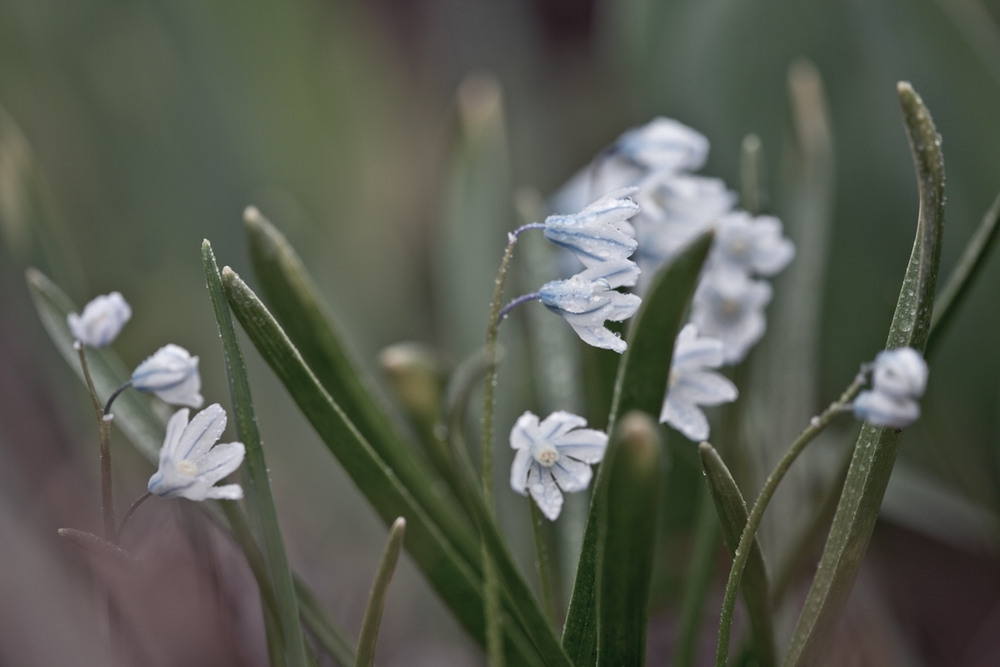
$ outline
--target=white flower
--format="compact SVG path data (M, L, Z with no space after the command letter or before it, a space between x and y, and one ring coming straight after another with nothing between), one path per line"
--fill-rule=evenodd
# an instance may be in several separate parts
M118 291L109 294L96 297L86 305L81 315L70 313L67 317L67 322L74 338L82 344L94 347L103 347L109 344L117 337L124 325L131 318L131 308Z
M880 352L875 359L872 384L875 390L897 398L911 398L916 399L922 397L926 389L928 373L928 367L921 354L909 346Z
M723 343L725 364L734 364L744 359L749 350L763 335L766 328L766 322L763 311L773 295L768 282L752 280L740 272L717 272L711 271L704 274L695 293L692 304L691 320L702 334L719 340Z
M198 369L198 357L193 357L186 349L174 344L168 344L142 362L133 372L131 379L132 386L138 391L156 394L161 400L174 405L183 405L198 408L203 404L203 398L200 393L201 381Z
M545 221L544 235L550 241L573 252L588 268L605 261L629 258L636 249L635 230L628 220L639 211L639 206L627 196L634 193L635 189L629 188L607 194L575 214L548 216Z
M759 216L755 218L745 211L733 211L724 216L716 227L716 236L712 249L711 261L713 267L738 270L751 274L763 276L773 276L783 270L793 259L795 252L794 244L788 239L782 236L782 226L780 220L772 216Z
M699 337L697 327L689 323L679 333L675 343L666 395L660 417L660 423L667 423L692 441L701 442L709 437L709 424L699 405L712 406L734 401L738 395L737 387L728 379L716 372L708 369L718 368L724 361L722 342L713 338Z
M915 422L921 416L918 400L925 392L928 374L928 368L920 353L908 346L880 352L875 359L871 391L861 392L852 404L855 416L876 426L902 428Z
M166 498L184 497L196 501L208 499L238 499L244 497L240 485L233 484L216 487L215 483L235 471L242 463L245 453L245 446L239 442L215 444L225 428L227 419L225 411L217 404L212 404L200 412L188 423L189 409L178 410L169 420L163 446L160 452L158 471L149 479L148 488L151 493Z
M605 321L622 321L634 315L642 301L638 296L615 291L615 287L635 285L640 273L638 266L629 260L617 260L602 263L581 272L568 279L550 282L543 285L539 292L539 300L551 310L562 315L583 341L593 346L613 350L621 354L627 347L625 341L604 326Z
M581 491L588 486L592 476L591 464L601 462L609 439L603 431L581 428L587 425L585 419L567 412L556 411L540 423L538 417L527 411L517 420L510 434L510 445L516 452L511 471L511 488L522 495L530 494L544 515L551 520L558 518L563 502L562 493Z
M651 169L663 169L693 171L699 169L704 165L709 149L709 142L703 135L675 120L662 117L658 117L643 126L631 129L621 136L612 149L614 153L626 157L641 166Z

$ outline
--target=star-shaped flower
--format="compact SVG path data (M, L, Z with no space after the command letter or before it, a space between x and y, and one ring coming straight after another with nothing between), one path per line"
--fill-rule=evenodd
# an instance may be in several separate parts
M592 476L591 465L601 461L609 439L604 432L586 428L586 419L563 411L558 411L551 414L540 423L538 417L527 411L517 420L510 434L510 445L516 452L511 471L511 487L515 492L532 497L544 515L551 520L556 520L563 504L563 494L580 491L588 486Z
M773 276L783 270L791 261L795 254L795 246L790 240L782 236L782 226L780 220L772 216L759 216L755 218L745 211L738 210L730 212L722 218L716 228L716 236L712 249L711 263L714 269L742 271L749 274L763 276Z
M571 251L589 268L606 261L626 259L636 251L635 228L627 221L639 211L639 206L628 196L635 192L634 188L627 188L607 194L584 208L576 214L548 216L544 223L544 236L553 243Z
M638 266L630 260L616 260L601 263L585 270L568 279L546 283L539 291L539 300L551 310L562 315L583 341L593 346L613 350L621 354L627 347L625 341L604 326L605 321L622 321L634 315L642 300L637 296L616 291L615 287L635 285L640 273Z
M208 499L238 499L243 497L243 491L237 483L218 487L213 485L236 470L242 462L245 454L245 446L239 442L216 444L225 428L227 419L225 411L217 404L212 404L200 412L188 423L189 409L178 410L169 420L163 446L160 452L158 471L149 479L148 488L150 492L164 498L184 497L196 501Z
M709 271L703 275L693 298L691 320L702 334L720 340L723 345L725 363L732 364L744 359L749 350L764 334L766 327L764 308L770 301L772 294L771 286L767 282L752 280L740 272L720 271Z
M71 313L67 316L67 323L75 339L81 344L97 348L106 346L112 342L118 335L131 316L131 308L118 291L96 297L87 304L81 314Z
M186 349L174 344L167 344L137 366L131 377L131 384L136 390L157 395L161 400L174 405L182 405L197 408L203 404L203 398L200 393L201 382L198 370L198 357L192 356Z
M666 395L660 417L660 423L667 423L692 441L699 442L707 439L709 435L709 424L700 406L712 406L734 401L738 396L738 389L729 379L711 369L720 367L725 360L722 341L705 337L699 337L697 327L689 323L679 333L675 343Z

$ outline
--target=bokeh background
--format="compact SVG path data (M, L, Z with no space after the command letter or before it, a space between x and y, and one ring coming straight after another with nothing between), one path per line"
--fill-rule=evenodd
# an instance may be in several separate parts
M102 664L104 652L94 572L81 554L55 536L56 527L99 528L97 437L85 392L45 335L28 297L23 271L37 266L79 303L111 290L123 291L135 314L114 348L131 365L169 341L200 355L207 400L228 403L221 352L200 266L200 240L211 239L218 259L253 281L243 239L242 209L256 204L295 244L362 363L378 379L378 351L399 340L426 341L457 361L478 346L503 233L520 222L513 193L549 195L623 131L661 114L701 130L713 143L706 173L740 187L741 143L749 132L760 137L768 207L793 230L826 223L814 264L824 286L785 303L784 330L795 331L802 306L819 317L810 349L806 413L799 414L775 398L754 404L753 422L805 424L883 344L918 214L916 187L895 93L896 81L910 80L929 107L943 137L948 197L942 276L947 276L1000 186L1000 4L975 0L732 1L728 0L428 0L205 2L191 0L52 2L0 0L0 665ZM904 440L901 459L844 632L864 640L839 645L863 664L985 665L1000 662L1000 577L998 571L1000 352L1000 262L991 260L933 357L924 417ZM260 664L265 658L254 591L236 550L215 532L191 539L191 516L175 504L150 502L130 544L155 564L156 576L135 587L131 612L142 664ZM293 561L348 632L356 634L384 529L302 420L265 365L248 349L250 370L278 503ZM405 559L386 611L380 655L385 664L476 664L482 657ZM116 436L116 492L122 506L141 493L152 468ZM832 152L822 154L817 182L801 122L828 122ZM649 658L662 665L669 655L671 615L654 616ZM794 72L806 72L813 111L794 103ZM816 455L806 469L838 465L836 452ZM775 286L794 291L793 277Z

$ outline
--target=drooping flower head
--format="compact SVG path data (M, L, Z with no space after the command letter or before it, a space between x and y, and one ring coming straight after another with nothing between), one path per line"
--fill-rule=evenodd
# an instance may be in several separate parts
M634 193L634 189L627 188L607 194L574 214L548 216L544 223L544 236L550 241L573 252L586 267L592 267L602 262L625 259L636 251L635 228L627 221L639 211L639 206L628 196Z
M96 348L108 346L118 335L131 316L131 308L118 291L96 297L87 304L83 310L82 314L70 313L67 317L67 322L71 332L76 340L81 344Z
M875 358L872 382L872 390L861 392L853 402L853 412L857 418L882 427L902 428L915 422L920 416L919 400L923 395L926 388L928 368L920 353L908 346L880 352Z
M200 393L201 383L198 367L198 357L192 356L186 349L174 344L167 344L137 366L131 377L132 386L138 391L156 394L161 400L174 405L183 405L195 408L200 408L204 400Z
M732 382L721 374L711 370L720 367L724 361L724 349L721 341L705 337L700 337L696 326L689 323L681 330L676 339L669 377L667 391L660 417L660 423L667 423L692 441L699 442L707 439L710 433L708 421L699 406L712 406L733 401L738 397L738 390Z
M623 353L627 346L625 341L605 327L605 321L622 321L634 315L642 301L638 296L615 291L617 287L635 285L640 273L637 265L629 260L616 260L601 263L567 279L547 283L539 290L539 300L551 310L562 315L583 341L593 346Z
M693 171L699 169L704 165L709 149L709 142L703 135L678 121L663 117L657 117L645 125L626 131L613 146L612 153L627 158L638 165L650 170Z
M149 492L164 498L184 497L196 501L208 499L238 499L243 497L243 492L238 483L216 487L214 484L236 470L242 462L245 454L245 446L239 442L216 444L225 428L227 419L225 411L217 404L212 404L200 412L188 423L189 410L185 408L178 411L169 420L163 446L159 456L159 468L149 480L148 486Z
M609 439L604 432L586 428L586 419L563 411L556 411L539 423L538 416L526 411L517 421L510 434L510 445L516 452L511 471L511 487L515 492L532 497L544 515L551 520L557 519L563 504L563 493L581 491L588 486L592 476L591 465L601 461Z

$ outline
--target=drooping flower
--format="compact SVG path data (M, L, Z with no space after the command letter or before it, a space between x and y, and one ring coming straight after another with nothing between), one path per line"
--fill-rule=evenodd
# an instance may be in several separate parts
M131 377L132 386L138 391L156 394L161 400L174 405L183 405L199 409L203 403L203 398L200 393L201 381L198 369L198 357L192 356L186 349L174 344L167 344L137 366Z
M164 498L184 497L196 501L208 499L238 499L243 497L243 492L238 483L215 487L214 484L236 470L243 461L245 450L243 443L238 442L215 444L225 429L227 419L225 411L217 404L212 404L200 412L188 423L189 410L185 408L178 411L169 420L163 446L159 456L159 468L149 480L148 486L149 492Z
M927 364L919 353L909 346L881 352L875 358L871 390L861 392L854 401L853 410L855 416L876 426L902 428L915 422L920 416L919 399L924 395L928 374Z
M516 422L510 434L510 445L516 452L511 470L511 488L524 496L530 494L543 514L550 520L557 519L563 504L563 493L581 491L588 486L592 476L591 465L601 461L609 439L604 432L586 428L586 419L563 411L556 411L539 423L539 418L531 412L525 412Z
M759 216L755 218L745 211L737 210L723 216L716 227L716 235L710 260L713 270L739 270L752 275L773 276L783 270L791 261L795 254L795 246L790 240L782 236L782 225L778 218L771 216Z
M629 196L635 189L628 188L607 194L590 204L577 213L568 215L553 215L546 217L543 235L550 241L573 252L587 268L606 261L626 259L636 251L635 228L627 221L639 211L639 207Z
M691 321L703 335L720 340L722 344L725 363L732 364L743 360L751 347L763 336L766 328L764 309L771 299L772 291L770 283L751 279L741 272L711 271L703 275L692 301Z
M650 170L667 169L675 171L693 171L699 169L704 165L709 149L709 142L703 135L678 121L663 117L657 117L645 125L628 130L617 140L612 149L613 154L622 155L637 164Z
M721 374L711 370L720 367L724 361L723 342L712 338L700 337L696 326L689 323L679 333L675 343L666 395L660 416L660 423L667 423L692 441L701 442L709 437L709 424L699 406L712 406L733 401L738 397L738 390L732 382Z
M131 308L118 291L96 297L87 304L83 310L82 314L70 313L67 317L67 322L71 332L76 340L81 344L97 348L106 346L112 342L118 335L131 316Z
M583 341L593 346L623 353L627 347L627 343L604 326L606 321L622 321L634 315L642 301L638 296L615 291L617 287L635 285L640 273L638 266L630 260L616 260L601 263L564 280L553 281L543 285L539 292L539 300L552 311L561 314Z

